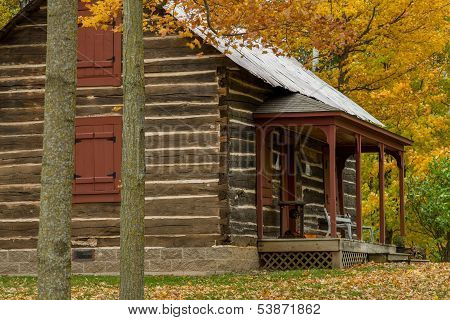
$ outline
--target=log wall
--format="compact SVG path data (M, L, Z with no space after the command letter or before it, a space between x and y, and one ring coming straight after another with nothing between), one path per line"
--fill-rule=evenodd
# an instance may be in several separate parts
M186 41L174 36L163 37L145 34L145 79L147 98L145 110L146 140L146 247L205 247L220 244L251 245L256 244L255 173L255 128L252 118L253 110L276 91L236 65L209 45L193 50L186 46ZM46 9L45 4L28 18L21 21L0 44L0 249L30 249L36 247L38 227L45 74ZM119 245L119 203L97 203L93 204L76 204L73 208L72 231L74 247L113 247ZM301 187L303 199L307 202L306 209L307 232L318 232L317 218L322 215L324 199L323 183L322 146L318 141L308 140L303 152L302 168L312 174L302 176ZM84 87L77 90L77 117L121 115L122 91L120 87ZM354 162L349 161L344 173L345 206L349 213L354 213ZM279 212L277 207L266 207L264 212L265 234L276 237L279 232ZM274 179L274 197L278 197L280 178L275 170Z
M280 94L280 89L274 89L240 68L228 68L222 78L222 82L226 84L220 99L220 105L227 124L227 173L229 187L227 195L228 206L228 225L229 239L233 244L244 245L252 245L256 243L256 201L255 197L256 181L255 126L252 114L259 105L273 95ZM318 219L324 217L324 188L323 157L322 150L325 145L299 131L296 138L302 140L301 158L302 172L300 182L297 187L301 192L301 196L305 203L305 232L318 235L324 235L325 231L320 229ZM348 160L344 172L344 205L345 213L355 214L354 165L354 160ZM264 206L264 235L268 237L279 237L279 206ZM273 196L274 202L279 199L281 181L279 169L273 168L272 178L273 184ZM275 153L282 151L275 148Z
M144 42L145 48L145 79L147 98L145 110L146 140L146 246L181 247L199 247L220 244L224 238L222 231L224 221L221 216L221 211L227 205L219 197L220 191L227 187L220 178L221 169L220 134L221 123L218 101L217 65L225 65L225 57L209 45L193 51L186 46L186 41L175 37L160 37L146 33ZM0 249L36 248L37 242L42 144L45 71L46 29L46 3L38 10L20 22L0 44ZM95 203L91 204L76 204L73 208L72 231L74 247L109 247L119 245L119 203ZM77 90L77 117L121 115L122 87L84 87Z

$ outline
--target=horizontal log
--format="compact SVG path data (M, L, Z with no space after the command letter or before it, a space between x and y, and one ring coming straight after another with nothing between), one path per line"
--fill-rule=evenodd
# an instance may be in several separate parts
M267 98L273 94L274 90L271 88L267 88L267 86L261 86L239 79L231 77L230 76L228 85L230 90L247 94L262 100L266 100Z
M187 84L186 83L173 85L150 85L146 86L146 101L153 103L177 101L194 102L214 102L218 100L217 84L213 83L191 83ZM94 88L78 88L77 93L77 105L122 105L123 101L122 90L120 87L98 87ZM25 90L20 90L0 91L0 108L19 108L42 107L44 103L44 89L27 89Z
M154 180L155 181L173 180L182 179L197 179L200 177L204 179L210 179L217 178L219 173L222 173L218 163L211 163L209 164L185 164L170 166L154 166L148 165L146 168L146 181Z
M26 108L2 108L0 114L0 123L9 122L22 122L42 121L44 118L44 110L42 106ZM115 108L119 105L122 105L122 103L118 104L108 105L91 105L77 106L76 111L76 116L80 117L98 115L121 115L122 109L118 110Z
M20 90L29 89L35 89L44 88L45 84L45 76L41 75L37 76L24 76L16 77L0 78L0 91L5 91L13 89L22 89Z
M145 195L153 197L164 196L173 196L194 195L198 194L207 195L217 195L219 191L219 186L217 182L197 183L179 183L179 182L168 184L156 184L151 182L153 181L148 181L145 186ZM188 199L185 200L188 202Z
M33 135L31 136L12 136L14 137L2 136L0 138L0 152L4 151L8 151L25 150L30 149L30 147L34 149L42 149L42 139L43 139L41 135ZM0 158L1 160L1 155Z
M41 64L45 63L46 57L45 58L46 50L46 44L30 44L28 45L13 45L9 46L5 45L0 46L0 65L25 64Z
M218 114L218 107L217 103L207 103L201 104L197 103L175 102L176 103L156 104L152 103L145 106L145 117L164 117L177 115L182 116L187 116L207 114Z
M167 216L177 216L182 215L187 216L191 215L204 216L219 216L219 209L226 207L226 203L217 199L217 197L209 197L205 198L163 199L152 200L146 201L145 210L147 216L161 215L163 214Z
M233 107L229 107L228 110L228 118L230 119L234 119L245 122L249 122L252 123L253 121L253 115L252 111L247 110Z
M229 133L230 138L234 138L241 139L249 141L255 141L256 133L255 127L249 126L244 125L236 123L229 123L227 128Z
M86 203L84 204L74 204L72 210L72 218L118 218L120 210L120 203ZM0 203L0 219L24 219L39 218L39 201L25 201L21 200L16 202L4 202Z
M152 97L163 96L180 96L185 95L189 96L210 97L214 97L218 95L218 85L215 83L194 83L179 83L175 85L170 85L166 84L160 85L147 85L145 89L147 97L151 99ZM178 101L185 101L183 98Z
M150 218L145 220L145 234L162 234L166 235L175 234L214 234L219 232L220 219L217 217L187 218L166 217L162 218ZM85 220L73 220L71 224L71 231L73 237L115 236L120 234L120 219L104 219L100 220L90 219ZM38 221L9 221L0 221L0 238L13 237L35 237L38 233Z
M33 108L1 108L0 117L0 122L11 122L32 121L39 121L43 120L44 114L44 109L41 107L35 107Z
M26 182L27 183L34 183L32 184L40 183L40 179L41 165L39 164L25 164L21 165L6 165L0 166L0 185L13 184L18 184Z
M207 148L203 149L195 149L173 150L160 150L146 151L146 161L147 165L162 164L195 163L214 163L219 162L220 156L218 148Z
M229 151L233 153L255 153L255 142L247 140L234 139L230 141L229 147Z
M221 206L217 199L213 198L187 198L185 199L174 199L152 200L146 201L145 212L146 216L219 216L219 207ZM85 203L81 204L74 204L72 208L72 218L81 218L85 219L92 218L119 218L120 214L120 203ZM25 201L23 199L13 202L0 202L0 219L35 219L39 217L39 201Z
M220 244L225 238L225 236L218 234L207 234L184 235L145 235L145 247L166 247L170 248L177 247L209 247ZM105 247L120 246L120 237L97 237L97 247ZM0 245L1 247L1 240Z
M146 247L210 247L221 243L225 237L219 234L197 234L193 235L145 235L145 243ZM86 241L97 243L96 247L118 247L120 244L120 236L113 236L103 237L98 236L94 237L72 237L72 248L82 247L85 249L86 245L81 244ZM37 245L37 237L26 237L18 238L0 238L0 249L6 250L11 249L36 249Z
M230 210L230 223L256 223L256 209L246 209L231 207ZM273 213L275 212L265 211L263 212L264 218L263 216L264 225L269 226L279 226L280 218L279 212ZM234 230L230 230L233 232Z
M0 202L19 201L38 201L40 194L40 185L32 184L26 185L28 184L18 184L14 185L0 185Z
M110 116L114 115L118 116L122 115L123 108L117 108L117 107L122 105L122 103L118 104L112 105L88 105L80 106L80 105L76 107L76 116L78 117L95 116L105 115Z
M11 65L0 65L0 77L15 77L36 76L41 76L45 75L45 64L15 64Z
M305 175L303 177L302 175L301 181L302 187L306 187L304 188L311 187L317 189L323 190L324 188L324 182L313 179Z
M22 200L18 202L0 202L0 219L25 219L38 218L40 209L38 201L30 201L26 202Z
M238 106L242 104L246 105L250 107L252 106L256 107L262 104L264 102L258 97L257 97L245 94L245 92L230 91L227 95L221 98L222 105L223 104L234 105Z
M264 88L268 90L273 90L272 86L261 79L255 76L245 69L240 67L238 68L227 68L227 71L230 79L235 79L249 84L257 87Z
M218 130L218 115L203 115L199 117L182 117L178 118L162 119L146 118L144 124L146 132L155 132L188 131L205 131Z
M187 46L187 39L164 38L160 38L156 40L149 41L148 38L144 42L144 55L146 59L168 58L175 57L183 57L201 54L209 55L210 54L219 54L219 51L213 47L209 45L204 45L200 48L196 47L197 48L192 49Z
M46 24L36 24L33 20L33 24L30 23L26 25L17 26L10 31L6 38L2 39L2 43L9 44L32 44L41 43L46 44L46 35L47 35L46 31L47 29Z
M230 65L234 63L223 54L215 54L213 55L193 55L186 57L154 59L146 59L145 62L144 69L146 73L176 72L201 71L215 69L219 66L226 65Z
M0 108L12 108L19 107L17 108L28 107L42 107L44 104L44 89L31 89L27 90L18 90L4 91L0 91Z
M11 135L31 135L35 134L39 135L43 134L43 121L34 121L30 122L25 122L3 123L0 122L0 136Z
M215 70L207 70L205 71L198 71L178 72L156 73L147 73L145 76L145 85L160 84L168 84L175 85L178 83L206 83L217 82ZM1 81L0 84L1 87Z
M42 149L36 149L32 150L26 150L12 151L0 152L0 165L5 165L32 164L41 163L42 159ZM30 147L29 145L26 147Z
M163 148L186 147L213 147L218 145L219 139L217 132L200 132L196 133L185 133L165 135L153 135L145 137L146 144L145 145L146 148Z

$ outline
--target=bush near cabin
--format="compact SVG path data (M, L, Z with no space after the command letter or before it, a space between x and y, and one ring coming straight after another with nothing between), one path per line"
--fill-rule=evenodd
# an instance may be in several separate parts
M429 174L422 178L411 175L409 184L408 201L410 209L419 223L414 226L413 232L422 233L430 237L432 240L429 244L433 259L440 261L450 261L450 157L445 157L439 160L435 158L429 165Z

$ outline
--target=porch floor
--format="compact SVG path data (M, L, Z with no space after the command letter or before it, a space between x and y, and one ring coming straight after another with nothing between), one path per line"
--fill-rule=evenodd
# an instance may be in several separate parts
M341 238L319 238L313 239L285 238L283 239L266 239L258 240L258 250L260 258L261 267L266 269L275 270L305 269L314 268L344 268L370 261L387 261L394 258L398 261L409 261L409 255L398 253L395 245L385 245Z

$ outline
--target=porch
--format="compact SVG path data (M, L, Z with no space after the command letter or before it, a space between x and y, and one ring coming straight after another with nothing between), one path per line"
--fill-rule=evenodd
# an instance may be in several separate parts
M383 262L394 261L410 262L411 260L408 254L402 253L398 253L396 245L369 243L357 240L351 240L343 238L291 239L262 239L258 241L258 250L260 257L261 268L272 270L286 270L299 269L322 268L326 269L335 268L345 268L371 261Z
M293 95L279 100L268 101L253 114L256 126L256 165L257 173L256 202L258 247L262 267L272 269L309 268L341 268L365 262L373 258L377 260L390 258L408 260L407 256L397 252L395 246L386 243L385 190L385 155L390 155L395 159L398 169L399 188L398 220L400 237L405 237L404 180L404 147L413 144L410 140L340 110L334 110L329 106L310 98L300 95ZM299 171L296 162L302 147L302 139L312 139L323 144L323 159L322 163L324 196L323 202L324 220L327 224L327 232L319 236L314 235L314 239L306 239L303 207L307 205L297 187L298 176L305 173ZM377 239L371 239L370 243L363 241L363 230L372 229L363 224L361 189L361 157L363 153L378 153L379 216L378 235ZM344 208L343 173L345 162L353 157L355 165L354 193L355 201L355 212L353 216L349 215ZM280 149L280 184L279 193L274 197L272 193L273 185L271 166L272 157L267 157L267 150L273 147L271 135L275 132L279 135ZM279 233L276 237L272 235L268 237L264 234L264 207L274 205L279 208Z

